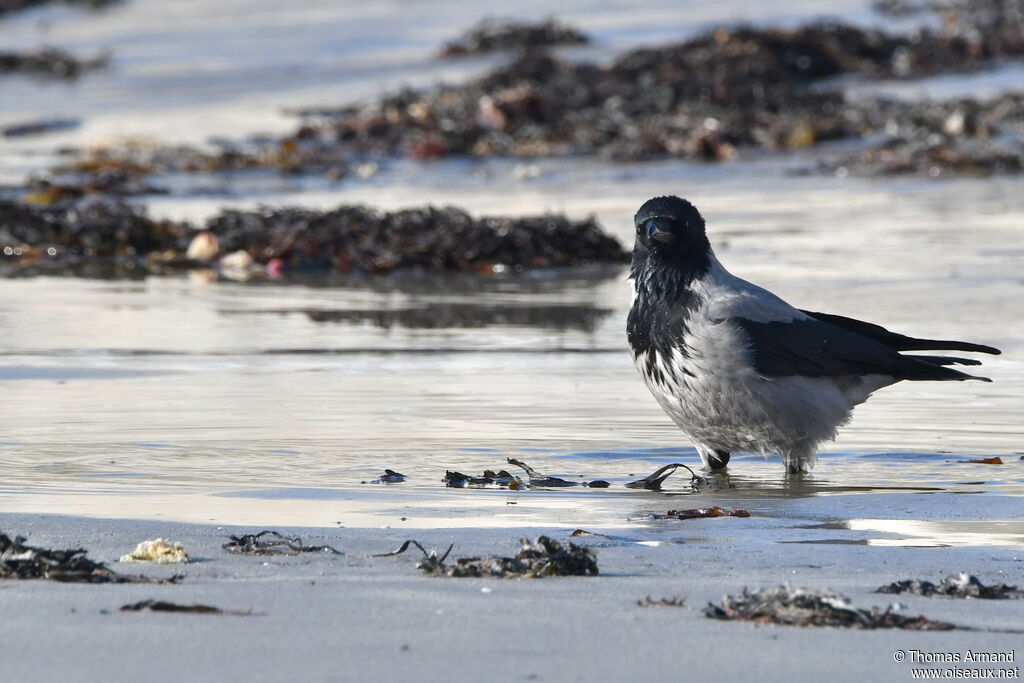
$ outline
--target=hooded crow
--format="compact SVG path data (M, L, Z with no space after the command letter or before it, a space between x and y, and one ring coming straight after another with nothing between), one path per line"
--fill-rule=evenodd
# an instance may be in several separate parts
M712 469L724 468L733 452L779 453L789 473L800 473L814 466L818 443L835 438L837 428L849 420L853 407L864 401L876 390L903 380L991 380L954 370L949 365L980 365L978 360L953 356L903 355L901 351L946 350L1000 354L996 348L966 342L918 339L895 333L877 325L841 316L796 309L770 292L730 274L716 258L707 239L704 220L696 208L684 199L671 196L649 199L635 215L636 236L630 275L636 292L626 327L634 361L657 402L696 445L704 465Z

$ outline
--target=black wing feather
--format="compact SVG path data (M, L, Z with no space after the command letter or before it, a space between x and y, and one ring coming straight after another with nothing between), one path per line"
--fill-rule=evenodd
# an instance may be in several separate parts
M803 376L816 377L879 374L907 380L943 380L988 379L973 376L945 367L933 357L901 356L897 350L869 336L812 317L788 322L757 322L742 318L731 319L749 338L753 364L758 373L767 377Z
M952 340L932 340L915 338L892 332L879 325L843 316L805 310L800 311L811 317L859 334L879 342L897 351L920 350L952 350L984 353L998 355L1002 352L998 349L990 346Z

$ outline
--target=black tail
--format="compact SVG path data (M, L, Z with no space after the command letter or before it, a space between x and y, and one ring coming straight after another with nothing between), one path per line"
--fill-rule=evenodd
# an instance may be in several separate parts
M894 375L900 379L913 381L930 380L975 380L987 382L991 382L991 378L971 375L945 366L953 364L963 364L962 361L970 359L935 356L900 356L900 360L896 365ZM975 361L966 363L967 365L981 364Z
M904 357L918 359L928 363L942 366L955 365L959 365L976 366L981 365L981 361L962 357L922 355L905 356Z
M949 350L975 352L999 355L1002 351L990 346L952 340L934 340L914 338L904 335L892 332L881 326L842 316L810 311L801 311L812 317L860 334L880 342L897 351L928 350ZM968 362L972 365L977 363Z

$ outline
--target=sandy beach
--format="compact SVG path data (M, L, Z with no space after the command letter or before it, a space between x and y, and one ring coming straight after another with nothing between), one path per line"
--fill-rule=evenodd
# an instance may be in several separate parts
M988 583L1020 581L1024 532L1017 521L1006 536L982 545L955 531L958 522L1018 517L1019 498L971 496L971 505L952 511L939 494L900 497L851 496L849 514L899 514L911 505L917 514L941 519L952 531L939 539L949 544L916 546L898 533L843 529L827 523L835 508L817 498L751 509L751 517L637 523L629 530L607 529L612 538L588 537L572 539L596 550L600 576L527 579L438 578L421 575L415 568L418 552L372 559L414 537L429 549L455 544L454 556L515 553L518 538L545 533L562 542L569 540L570 527L402 531L399 520L390 528L281 528L311 544L328 544L346 553L267 557L236 556L220 548L229 535L261 529L124 520L100 520L48 515L1 515L0 529L29 536L29 543L49 547L81 546L119 572L163 577L183 573L180 585L85 585L30 581L3 583L2 661L0 675L5 680L294 680L446 681L482 677L497 681L692 680L782 681L805 679L906 681L924 664L894 661L895 652L1019 652L1020 634L992 632L1023 628L1018 600L966 600L873 594L879 586L909 577L937 580L955 571L969 571ZM748 589L781 585L838 591L859 607L902 605L899 610L979 630L940 632L789 627L715 621L702 615L705 604ZM115 562L139 541L160 536L181 542L196 561L186 565L149 567ZM146 598L252 612L251 616L120 612L120 607ZM639 607L644 598L685 598L684 606Z

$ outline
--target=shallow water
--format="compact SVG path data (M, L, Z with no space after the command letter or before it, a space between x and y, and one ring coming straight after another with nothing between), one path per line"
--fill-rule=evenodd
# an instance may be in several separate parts
M854 496L884 492L897 510L913 509L919 496L954 491L951 506L973 506L976 495L1024 496L1021 432L1024 339L1022 285L1011 245L1023 207L1013 185L980 182L852 184L826 180L762 180L757 191L739 183L689 180L690 196L701 197L724 263L803 306L865 317L913 334L969 338L1003 347L982 369L995 383L906 383L880 392L859 409L811 475L798 482L785 482L777 458L737 456L731 468L735 490L689 494L686 477L671 477L663 493L636 492L618 486L671 461L696 462L696 455L647 394L628 357L623 330L630 290L623 269L538 273L481 279L402 277L334 282L216 283L186 277L112 281L41 278L3 281L0 376L4 420L2 509L246 523L440 526L631 525L668 508L734 504L764 515L789 515L779 502L828 497L813 516L839 519ZM530 492L451 490L440 484L445 468L472 473L504 467L507 456L521 458L548 475L610 480L613 489ZM624 178L619 209L603 199L597 217L626 239L633 199L663 190L658 182ZM1005 532L987 522L963 537L1022 543L1020 528ZM405 484L369 485L387 466L410 476ZM515 200L482 187L471 191L511 211ZM1004 465L966 464L967 456L1001 455ZM524 188L523 212L537 188ZM893 531L875 526L877 539ZM566 205L583 201L569 193Z
M735 273L768 287L801 307L865 318L912 335L972 340L1004 349L978 369L995 383L908 383L881 391L861 408L807 477L788 482L776 457L739 456L730 468L734 489L694 494L677 474L661 493L627 490L620 485L673 461L698 462L694 452L650 397L629 360L623 329L630 288L622 268L475 277L324 278L267 283L211 283L203 275L110 280L43 277L0 281L0 512L38 512L262 525L634 527L651 524L648 514L682 507L739 506L791 528L779 541L922 545L1024 545L1018 501L1024 494L1024 276L1024 197L1020 180L864 180L789 176L787 172L807 161L794 157L711 167L672 163L613 165L591 161L392 163L371 179L335 183L254 175L183 181L175 194L148 202L151 214L198 220L224 206L365 202L385 209L452 202L477 214L528 214L557 209L577 218L592 214L627 244L635 206L653 194L683 193L704 211L719 258ZM401 22L393 49L377 51L294 80L264 67L254 48L278 18L263 2L240 49L198 53L194 62L175 63L204 7L228 13L236 3L193 2L155 50L134 33L154 3L139 1L83 20L62 11L46 34L71 47L115 45L122 69L58 98L90 121L82 129L37 143L4 143L0 176L45 167L47 145L98 138L130 121L173 141L226 132L287 125L275 107L344 101L392 82L425 80L481 66L422 67L423 56L449 34L465 4L409 5L415 18L431 22L422 34ZM611 4L593 12L573 2L563 16L597 33L607 51L734 18L742 4L702 3L699 12L665 24L665 3L653 3L629 21ZM610 480L613 488L546 491L452 490L440 483L446 468L473 474L504 467L507 456L522 459L549 476ZM4 100L0 116L54 110L61 86L23 85L21 109ZM365 50L365 40L336 45L325 40L287 58L305 66ZM340 20L325 4L307 3L287 17L318 35ZM751 9L748 18L786 20L813 12L812 3L791 2L771 18ZM387 466L409 476L402 484L370 484ZM347 26L378 27L381 17L363 9ZM967 464L969 457L1001 455L1004 465ZM152 112L141 118L128 105L137 96ZM217 87L221 80L244 83L237 92ZM251 82L236 77L248 68L263 74ZM180 90L162 91L168 77Z

